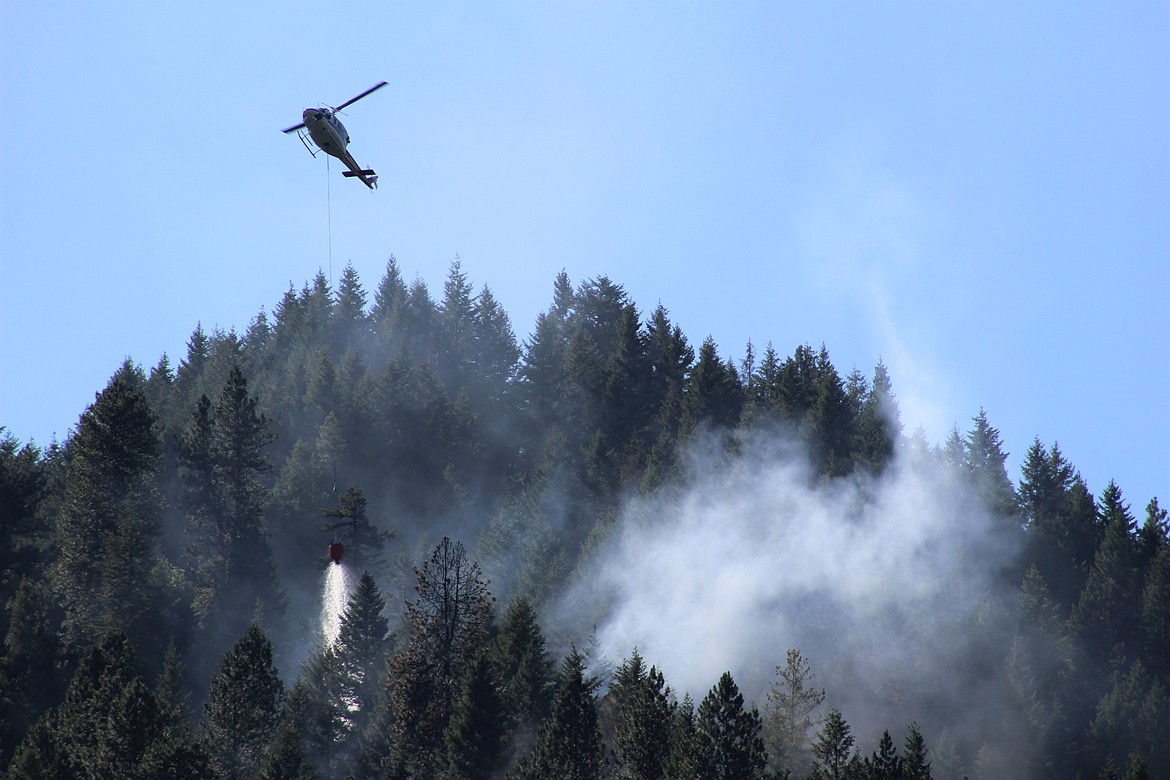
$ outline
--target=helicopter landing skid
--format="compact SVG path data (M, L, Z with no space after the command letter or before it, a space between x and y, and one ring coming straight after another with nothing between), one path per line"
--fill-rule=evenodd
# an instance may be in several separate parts
M306 131L300 129L297 134L302 143L309 152L315 159L316 153L309 142Z

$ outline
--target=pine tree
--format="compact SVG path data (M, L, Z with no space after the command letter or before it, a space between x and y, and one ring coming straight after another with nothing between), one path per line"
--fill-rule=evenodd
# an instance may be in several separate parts
M608 696L614 713L614 738L617 748L617 762L624 776L633 780L660 780L669 755L673 713L662 673L653 667L647 669L637 649L616 671Z
M263 527L264 511L269 491L262 479L269 473L268 449L276 437L268 429L268 420L258 409L258 401L248 393L247 382L238 366L233 366L213 411L208 436L206 456L210 462L212 474L201 477L211 482L214 515L210 527L196 528L202 539L203 548L210 551L217 565L212 577L209 603L199 613L205 623L213 616L218 642L242 632L259 601L266 614L278 621L283 614L283 596L276 581L271 549Z
M476 348L475 358L476 362L475 378L478 389L473 399L476 409L501 411L500 407L508 397L512 380L516 373L520 352L508 314L485 284L476 299L472 333Z
M1028 532L1026 559L1035 563L1057 602L1066 615L1082 590L1099 540L1093 500L1073 466L1065 459L1057 443L1049 450L1037 438L1029 449L1023 466L1019 487L1021 510Z
M393 354L401 346L402 338L400 328L407 296L407 288L397 264L396 258L392 254L388 259L385 273L375 293L374 302L370 314L370 320L383 355ZM380 368L385 359L374 363L375 367Z
M417 599L407 604L404 618L409 634L407 646L389 659L387 679L391 716L389 739L393 751L386 764L387 769L402 770L410 777L432 777L438 770L442 757L444 733L452 714L458 687L471 662L485 645L495 603L476 563L470 561L462 544L445 537L422 567L415 569Z
M437 373L454 395L468 386L475 370L475 346L476 314L473 288L462 268L458 255L450 266L444 286L444 297L438 308L438 331L441 359Z
M124 632L111 632L103 637L82 660L69 684L64 701L59 707L46 713L30 732L15 756L10 777L39 776L40 770L32 766L33 761L44 761L50 766L68 765L70 769L57 776L94 778L141 776L142 761L168 737L165 719L160 715L156 700L138 676L135 657Z
M306 701L307 697L304 687L297 684L287 698L271 745L256 775L257 780L312 780L316 777L305 749L304 711L308 706Z
M296 713L298 732L309 762L316 773L324 777L336 777L345 761L345 748L353 727L341 688L337 656L331 646L317 649L302 665L300 674L294 687L299 689L297 701L293 703Z
M459 695L454 702L452 715L444 734L446 766L448 780L491 780L504 762L509 720L492 664L486 651L481 651L468 667L461 685Z
M48 588L25 576L8 606L9 623L0 660L0 768L6 764L16 746L41 715L60 698L63 686L60 681L58 624Z
M860 403L856 413L857 419L854 450L854 459L873 473L881 473L893 458L896 444L901 434L902 426L897 401L892 392L892 384L888 371L880 360L874 371L873 382L859 399Z
M743 405L743 395L739 377L733 365L719 358L714 340L709 336L699 349L697 361L691 370L683 406L683 413L687 428L692 430L703 422L718 428L733 428L738 424Z
M1139 659L1125 673L1117 672L1112 677L1112 688L1101 698L1089 728L1089 733L1096 755L1106 757L1116 765L1123 764L1130 754L1136 752L1147 761L1152 776L1163 777L1170 771L1170 747L1165 738L1166 724L1170 722L1170 697L1163 682L1153 677Z
M523 758L509 777L515 780L542 780L555 777L559 780L600 780L603 764L603 753L595 695L597 681L586 678L584 657L574 649L563 662L549 718L542 724L533 751Z
M51 577L65 610L64 643L69 650L77 653L111 630L124 630L143 643L155 637L160 618L161 596L149 577L156 557L163 499L157 483L161 451L155 430L155 416L142 393L142 375L127 362L81 417L76 434L71 441L64 500L57 518L55 542L59 552Z
M511 604L500 627L496 642L499 671L509 715L518 730L530 738L539 724L547 715L551 704L553 663L547 652L536 612L527 598L521 596Z
M865 763L866 780L903 780L903 761L898 754L888 730L884 730L878 748Z
M372 576L367 571L361 577L340 620L339 636L332 649L337 661L338 682L341 696L352 724L351 733L362 733L370 720L377 702L390 645L388 634L389 622L383 614L385 603Z
M813 687L814 676L809 663L798 650L790 648L787 652L786 666L775 668L779 679L770 686L766 711L765 734L770 758L778 771L788 770L793 777L805 777L811 764L811 753L809 747L810 731L818 721L816 714L826 698L824 689Z
M212 678L209 698L204 707L206 722L202 740L213 757L217 769L226 780L240 780L253 777L267 753L280 717L284 688L273 662L272 646L260 626L252 624L222 660L219 674Z
M851 758L854 742L850 727L836 708L831 708L812 749L816 760L813 767L813 777L825 780L844 780L852 777Z
M693 780L699 773L698 735L694 704L688 693L673 709L667 756L663 768L663 780Z
M1138 617L1141 601L1141 583L1138 577L1139 550L1133 518L1118 486L1112 481L1102 494L1099 509L1099 522L1105 529L1105 535L1095 555L1088 579L1074 612L1073 619L1093 656L1099 660L1107 660L1115 644L1124 644L1131 655L1136 650Z
M965 438L965 470L969 480L984 502L1002 520L1005 531L1014 533L1018 528L1017 522L1019 505L1013 484L1007 475L1006 462L1008 454L1003 451L999 430L990 425L986 411L982 409L973 420L974 426Z
M356 271L351 262L346 264L339 279L332 326L332 355L339 358L349 346L364 347L367 331L367 318L365 313L367 298Z
M762 723L757 709L745 710L743 697L729 672L725 672L699 705L696 725L697 731L697 754L701 777L705 780L748 780L765 777L767 756L762 737Z
M929 754L922 735L916 723L911 723L904 745L904 749L901 760L904 780L931 780L932 776L931 762L928 758Z
M7 767L7 779L12 780L56 780L85 777L81 768L77 764L71 751L62 741L59 717L57 711L48 711L37 721L17 747L11 763Z
M1170 672L1170 546L1163 546L1152 561L1146 575L1141 604L1141 622L1144 633L1143 654L1154 670L1164 675Z
M0 526L0 604L6 603L15 593L22 579L43 570L42 555L38 551L47 536L41 523L37 522L38 508L45 496L48 486L40 449L31 444L23 445L0 426L0 507L4 508L4 521ZM0 628L6 631L5 617L0 616Z

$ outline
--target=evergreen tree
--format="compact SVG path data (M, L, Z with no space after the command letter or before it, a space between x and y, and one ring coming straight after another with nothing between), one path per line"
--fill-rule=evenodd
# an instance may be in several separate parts
M392 254L388 259L386 270L375 293L374 302L370 314L370 320L382 352L387 355L395 353L402 342L401 323L408 292L395 258ZM375 361L374 365L380 368L384 361Z
M391 711L390 738L392 753L386 764L387 771L403 771L407 777L431 777L437 772L442 761L443 737L452 714L458 687L471 662L485 645L494 602L477 565L468 559L464 546L445 537L422 567L415 569L417 599L407 604L404 619L409 635L407 646L389 659L387 681Z
M388 636L388 620L383 614L385 603L371 575L367 572L362 575L341 618L338 638L332 649L335 655L340 694L352 725L349 731L359 734L364 731L371 719L377 702L390 643Z
M982 409L973 420L974 426L965 438L965 469L969 480L983 500L985 505L993 510L1004 522L1005 532L1017 531L1018 501L1013 484L1007 475L1006 462L1008 454L1003 451L999 430L990 425L986 411Z
M305 711L309 706L306 700L308 697L304 687L297 684L287 698L270 748L256 775L257 780L312 780L316 777L305 749L306 740L304 723Z
M341 689L337 655L331 646L317 649L302 666L300 675L294 687L299 689L297 701L293 703L296 713L297 729L309 763L316 773L324 777L339 777L346 757L344 753L352 733L352 724Z
M80 651L111 630L123 630L144 643L155 637L160 618L161 596L150 574L156 559L163 498L157 484L160 453L153 414L141 389L142 377L127 362L81 417L76 434L71 441L64 500L57 518L55 541L59 553L51 575L65 611L64 643L71 652Z
M175 389L178 395L177 406L181 408L189 408L203 391L203 375L210 357L210 342L199 323L188 340L186 358L180 361L175 377Z
M481 651L467 669L444 736L446 751L446 777L450 780L489 780L496 775L504 760L509 720L493 667L486 651Z
M902 764L902 777L906 780L931 780L932 776L931 762L928 758L929 754L922 735L916 723L911 723L904 745L904 749L901 760Z
M888 730L884 730L878 748L865 763L865 772L866 780L903 780L903 760L898 754Z
M554 287L554 301L549 310L538 315L532 335L525 344L522 364L518 372L522 393L528 406L528 417L534 426L550 425L563 403L564 365L568 333L568 319L573 309L574 295L567 275L563 270L557 277Z
M512 603L506 613L497 637L497 657L502 688L510 719L521 736L521 748L526 750L536 728L548 714L553 693L552 678L553 663L547 652L536 612L527 598L521 596Z
M1099 509L1099 522L1105 529L1105 535L1094 558L1087 582L1076 607L1073 618L1094 657L1099 660L1106 660L1116 644L1124 644L1131 655L1136 649L1138 614L1141 602L1141 585L1138 566L1139 552L1134 520L1118 486L1112 481L1102 494Z
M808 662L798 650L790 648L787 652L786 666L775 668L779 679L770 686L764 731L769 755L775 769L779 772L788 771L792 777L804 777L811 765L810 732L819 719L815 716L825 699L825 689L813 687L814 676Z
M850 727L836 708L831 708L812 749L815 759L812 776L818 780L844 780L855 777L851 758L854 742Z
M749 711L744 708L744 700L729 672L725 672L717 683L699 705L696 726L696 743L700 777L706 780L748 780L765 777L767 755L761 734L762 724L758 711L754 708Z
M585 663L583 656L574 649L562 664L556 693L553 701L549 718L542 724L533 751L523 758L509 777L515 780L542 780L555 777L561 780L600 780L603 766L603 752L595 696L597 681L584 677Z
M1108 759L1116 766L1124 763L1131 753L1137 753L1145 759L1153 776L1162 777L1170 772L1170 746L1165 737L1167 724L1170 724L1170 697L1162 681L1153 678L1139 659L1124 673L1118 672L1113 675L1111 689L1101 698L1089 728L1089 733L1096 755Z
M280 717L284 688L273 662L272 646L260 626L253 623L223 658L219 674L213 676L208 700L204 706L206 721L202 740L212 756L216 769L227 780L251 778L259 768L267 753Z
M1164 675L1170 674L1170 546L1163 546L1152 561L1146 576L1141 603L1141 622L1144 633L1143 654L1154 670Z
M58 621L46 587L25 576L9 605L9 624L0 659L0 768L6 764L17 745L43 712L58 701L61 694Z
M1023 518L1028 532L1026 559L1035 563L1064 615L1070 610L1083 588L1099 540L1094 502L1073 466L1064 457L1057 443L1049 450L1037 438L1029 449L1024 462L1018 490Z
M863 465L872 473L881 473L894 456L895 448L902 429L898 405L892 391L892 384L888 371L880 360L875 368L872 384L866 389L856 413L857 419L854 449L854 460Z
M283 615L283 595L277 586L271 551L263 523L268 490L262 479L269 472L268 449L274 440L265 416L258 411L258 401L248 393L246 381L238 366L233 366L213 411L204 401L199 404L185 438L184 462L196 495L187 510L196 537L195 548L203 574L194 610L204 626L215 627L208 637L212 648L224 646L230 637L242 633L257 603L262 604L267 614L278 619Z
M473 288L462 268L460 259L457 255L450 266L444 286L444 297L438 308L438 333L441 345L439 354L441 359L438 371L440 377L454 394L468 386L476 369L475 352L476 313Z
M702 423L707 423L718 428L733 428L738 424L743 404L743 395L739 377L733 365L720 359L713 339L708 337L700 347L697 361L691 371L684 402L683 412L688 428L692 429Z
M367 502L363 493L359 488L349 487L340 498L338 508L320 510L321 515L325 518L322 529L328 531L346 544L346 563L355 568L379 569L384 566L382 554L387 540L391 535L380 532L367 517Z
M160 715L155 698L138 677L134 655L124 632L111 632L103 637L80 663L67 689L64 703L46 714L30 732L14 760L10 776L39 776L30 763L34 758L55 766L69 765L70 769L58 776L95 778L146 776L140 772L143 760L167 734L165 722ZM43 726L49 726L47 735Z
M57 780L85 777L82 770L75 762L71 752L61 739L61 725L56 711L48 711L37 721L17 747L12 762L8 765L6 777L10 780Z
M698 776L699 768L698 743L698 733L693 700L686 694L683 700L674 707L667 755L663 768L663 780L692 780Z
M516 372L520 353L508 314L494 296L488 286L484 285L476 299L472 333L476 347L476 383L479 389L474 400L477 409L498 409L508 396L510 384Z
M4 522L0 524L0 604L6 603L15 593L22 579L43 571L43 556L38 549L47 541L42 524L37 522L38 509L47 491L47 478L43 468L41 451L31 444L23 445L0 426L0 504L4 513ZM0 630L7 631L6 617L0 616Z
M636 650L616 671L607 699L612 699L614 738L617 748L617 763L624 777L633 780L659 780L663 775L670 749L670 737L673 724L673 713L663 675L654 667L646 668L641 656Z
M349 345L363 346L368 330L366 312L367 297L352 263L347 263L338 282L332 328L333 344L332 355L341 356Z

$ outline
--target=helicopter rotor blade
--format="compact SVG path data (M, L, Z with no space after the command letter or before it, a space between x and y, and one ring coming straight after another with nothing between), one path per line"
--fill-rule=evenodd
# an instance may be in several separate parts
M293 132L305 127L305 125L303 122L296 125L287 128L281 131L286 134Z
M377 90L387 85L388 82L382 81L364 92L334 108L335 111L339 111L365 97Z

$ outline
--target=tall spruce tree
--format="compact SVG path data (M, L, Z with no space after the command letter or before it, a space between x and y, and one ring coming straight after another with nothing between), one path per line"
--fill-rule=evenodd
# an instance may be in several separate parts
M729 672L725 672L699 705L696 724L697 752L700 778L704 780L748 780L765 777L767 756L762 737L762 723L757 709L745 710L743 697Z
M658 780L663 777L670 749L670 737L673 724L673 711L663 674L654 667L647 668L637 649L619 667L614 676L607 698L612 715L616 758L623 777L633 780Z
M305 728L304 724L307 694L303 686L298 683L286 699L272 743L256 775L256 780L313 780L318 777L307 754Z
M346 753L352 756L356 748L356 736L364 732L374 716L390 647L388 619L384 616L385 603L372 576L367 572L362 575L341 618L338 638L332 649L335 656L339 690L350 724Z
M494 667L485 648L478 654L467 669L453 706L453 711L444 734L446 769L445 777L449 780L489 780L497 775L506 757L505 748L510 725L505 702L501 694Z
M932 763L929 759L930 751L926 748L925 741L916 723L912 723L907 734L901 759L902 767L902 773L901 777L905 780L932 780Z
M820 780L852 780L858 773L856 755L853 751L854 739L848 724L836 708L831 708L812 747L815 761L810 777Z
M8 606L9 623L0 658L0 767L6 765L16 746L41 715L59 700L63 690L60 668L59 618L46 585L24 577Z
M601 778L604 759L595 694L598 681L585 677L585 658L574 648L563 662L558 677L558 684L550 715L541 726L533 750L520 761L509 777L515 780L543 780L556 777L560 780L597 780Z
M264 526L264 510L270 492L264 479L270 470L267 451L274 439L265 416L258 409L258 401L248 393L247 383L238 365L233 365L214 408L207 399L198 403L182 443L181 458L186 482L185 507L194 535L192 551L198 576L194 612L208 630L206 645L216 651L244 632L259 603L270 620L280 621L285 605L276 578L272 553Z
M548 714L552 697L553 663L548 654L535 609L527 598L519 597L509 606L497 636L497 661L503 693L509 716L520 736L520 749L527 750L537 727Z
M1141 580L1138 565L1140 554L1134 519L1116 483L1111 482L1102 494L1098 511L1099 523L1106 531L1094 558L1092 567L1072 618L1095 659L1107 660L1115 645L1125 645L1131 659L1138 646L1137 628L1141 599Z
M165 720L160 715L155 697L138 676L136 659L124 632L111 632L103 637L81 661L66 691L65 701L58 707L45 713L25 738L10 768L9 777L40 777L44 766L53 767L57 777L100 778L149 776L143 769L144 759L168 737Z
M58 514L54 540L59 554L52 570L52 580L65 611L64 642L70 652L80 652L110 630L124 630L143 646L157 635L162 597L151 574L156 559L163 500L157 481L161 454L154 417L141 388L143 381L140 373L127 361L82 416L71 443L63 504ZM162 647L152 647L152 652L161 657Z
M216 769L225 780L244 780L254 775L266 756L280 717L284 694L284 687L274 666L272 645L260 626L253 623L223 658L219 674L213 676L208 701L204 704L205 724L202 740L213 758Z

